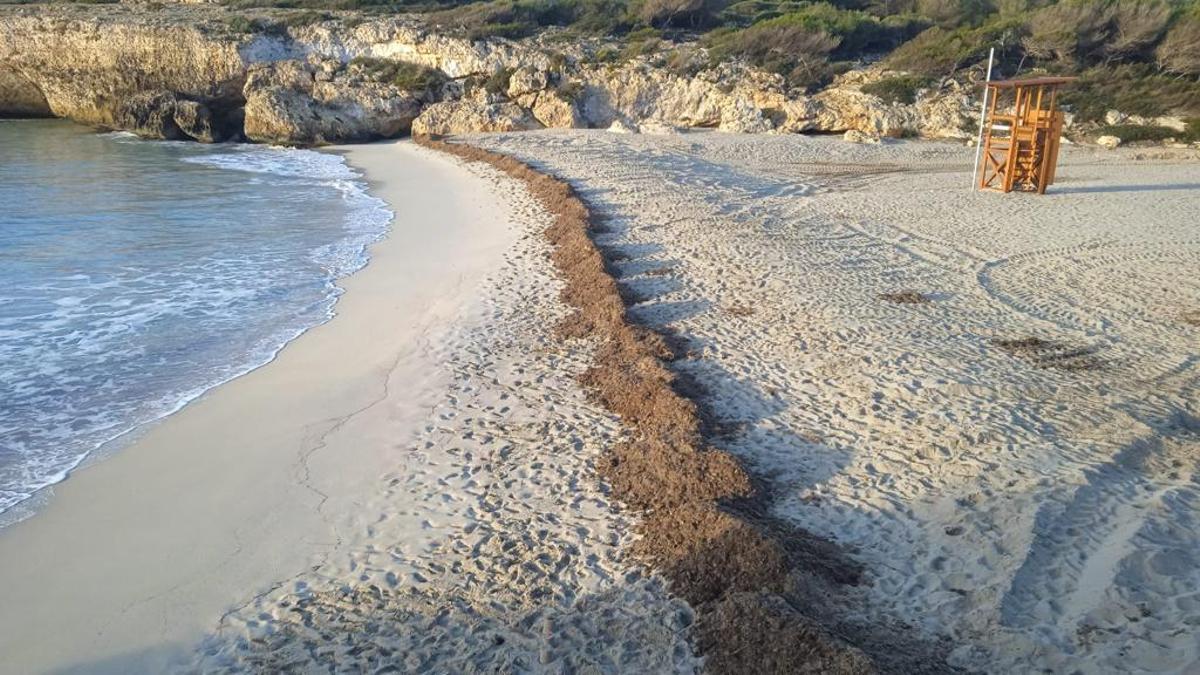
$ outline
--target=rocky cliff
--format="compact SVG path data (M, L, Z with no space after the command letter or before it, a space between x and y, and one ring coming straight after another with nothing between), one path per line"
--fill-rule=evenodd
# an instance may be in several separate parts
M534 41L472 41L434 32L412 17L369 18L346 13L301 25L287 23L286 15L262 13L252 21L218 6L144 5L71 6L57 5L0 6L0 116L59 116L100 127L128 130L150 137L212 141L235 139L301 145L390 137L410 132L445 133L549 127L607 127L660 132L682 127L703 127L735 132L841 132L852 129L870 135L920 134L932 137L966 137L973 111L967 88L952 81L922 91L914 104L890 104L860 91L861 84L886 75L878 71L851 72L814 97L787 90L781 77L734 64L683 71L644 55L617 63L600 60L586 45L552 46ZM415 84L378 64L419 64L437 75L436 81Z

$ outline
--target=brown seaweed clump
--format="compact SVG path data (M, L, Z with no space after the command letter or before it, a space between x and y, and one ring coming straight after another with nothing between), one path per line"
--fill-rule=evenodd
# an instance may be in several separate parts
M641 514L636 554L667 576L673 590L694 605L699 616L695 639L711 671L721 673L873 673L873 663L859 650L834 637L802 613L783 597L793 571L815 555L813 545L797 544L738 504L752 504L755 493L750 476L732 455L704 444L697 404L678 393L676 377L666 365L674 353L664 336L628 321L620 288L590 234L594 229L591 213L569 184L510 157L465 144L419 136L416 143L472 161L482 161L525 183L531 194L555 219L545 232L553 247L551 258L565 284L561 299L574 310L556 329L561 336L593 338L598 344L593 364L581 377L581 383L594 398L629 426L629 438L613 446L598 463L601 475L611 485L614 496ZM857 569L841 573L844 582L856 579Z

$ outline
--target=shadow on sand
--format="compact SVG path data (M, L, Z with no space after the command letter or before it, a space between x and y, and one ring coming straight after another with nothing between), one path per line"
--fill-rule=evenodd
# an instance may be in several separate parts
M1146 192L1200 190L1200 183L1181 183L1177 184L1116 185L1097 186L1083 187L1071 187L1063 189L1054 188L1048 191L1052 194L1072 194L1105 193Z

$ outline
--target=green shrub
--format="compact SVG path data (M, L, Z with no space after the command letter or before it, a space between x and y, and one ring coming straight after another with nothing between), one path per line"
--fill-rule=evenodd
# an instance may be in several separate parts
M441 28L459 31L470 39L479 40L495 37L514 39L530 36L546 26L570 26L581 33L596 34L620 33L629 29L628 6L620 0L497 0L492 2L466 4L430 14L430 21Z
M625 40L632 42L653 39L661 39L663 35L662 31L650 26L646 26L629 32L625 36Z
M407 91L426 91L438 87L445 82L445 75L437 70L419 64L366 57L359 57L351 60L351 65L360 68L366 76L376 81L389 83Z
M301 27L315 24L333 19L334 17L328 13L310 10L295 12L286 14L279 19L279 23L287 27Z
M993 8L983 0L915 0L914 12L919 15L925 17L937 25L951 29L966 25L977 25Z
M808 0L743 0L730 5L719 15L720 25L732 27L747 27L756 23L803 10L811 4Z
M648 56L658 52L663 42L660 38L650 38L628 42L625 47L621 49L619 56L619 61L626 61L639 56Z
M726 7L726 0L637 0L635 12L638 19L648 25L662 27L700 28L714 26L717 22L717 14Z
M1171 138L1182 138L1185 134L1169 127L1133 125L1122 124L1102 127L1095 132L1095 136L1109 135L1118 137L1125 142L1150 141L1161 141Z
M502 68L491 73L483 83L483 87L489 94L498 95L506 94L514 71L509 68Z
M597 50L593 57L596 62L601 63L614 63L620 61L621 55L619 50L610 46L604 46Z
M693 77L705 68L709 63L698 50L685 47L672 49L665 58L664 67L671 72L682 77Z
M1023 31L1023 22L1018 19L1007 19L999 18L976 28L962 28L950 31L937 26L930 28L897 49L886 59L886 64L893 68L934 76L948 75L961 68L977 62L986 57L989 47L996 47L1001 60L1019 50L1019 40Z
M224 22L226 28L233 33L251 33L255 32L255 24L253 20L245 16L239 15L233 15L225 17Z
M756 24L744 29L733 31L715 31L707 36L711 55L717 62L739 57L756 66L783 75L792 86L810 88L827 80L831 74L828 56L839 44L841 39L808 22L795 19L788 15Z
M1158 66L1165 71L1185 75L1200 75L1200 17L1188 15L1180 18L1169 30L1156 51L1155 55Z
M862 87L862 92L878 97L888 103L899 103L910 104L915 103L917 92L930 84L932 78L920 76L902 76L882 79L872 83L867 84Z
M1171 114L1190 116L1200 115L1200 82L1159 74L1150 65L1128 64L1111 68L1098 67L1083 72L1078 80L1063 89L1061 100L1064 106L1072 110L1080 121L1102 120L1108 110L1118 110L1124 113L1150 117Z

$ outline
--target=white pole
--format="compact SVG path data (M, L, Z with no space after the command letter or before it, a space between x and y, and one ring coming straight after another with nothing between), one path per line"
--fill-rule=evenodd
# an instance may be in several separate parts
M994 47L990 49L989 56L981 114L977 139L972 182L972 192L977 191L978 175L983 140L985 119L987 110L989 90L988 85L992 74L994 57Z

